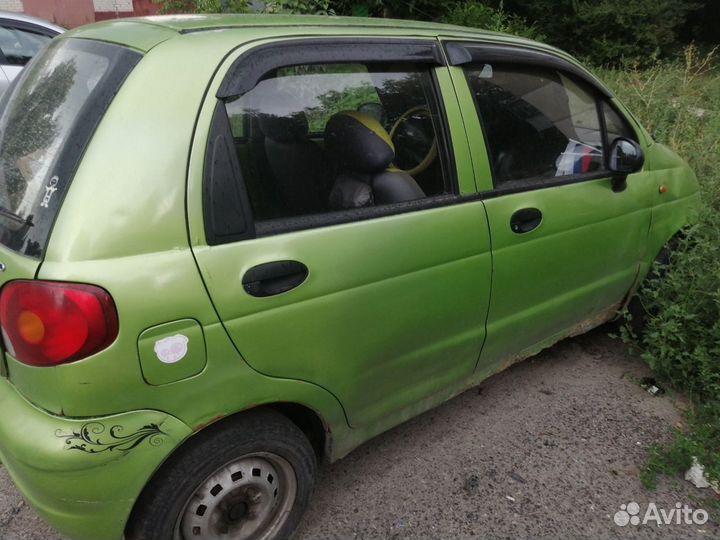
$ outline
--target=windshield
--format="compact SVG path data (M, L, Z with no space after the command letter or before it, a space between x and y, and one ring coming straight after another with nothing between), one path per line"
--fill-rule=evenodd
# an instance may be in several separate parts
M141 55L123 47L94 41L75 39L58 39L31 62L0 102L0 243L27 256L41 258L60 205L81 157L94 130L116 92Z

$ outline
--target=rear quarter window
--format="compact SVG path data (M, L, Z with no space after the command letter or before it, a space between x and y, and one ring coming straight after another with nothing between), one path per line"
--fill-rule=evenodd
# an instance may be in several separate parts
M81 157L98 123L128 74L141 58L140 54L124 47L89 40L61 39L53 42L31 62L0 102L0 243L13 250L37 259L41 258L47 243L51 228Z

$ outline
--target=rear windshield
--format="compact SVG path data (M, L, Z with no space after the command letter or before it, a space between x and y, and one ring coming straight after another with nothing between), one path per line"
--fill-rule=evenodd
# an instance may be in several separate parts
M54 41L30 63L0 101L0 243L13 250L37 259L42 257L52 226L70 182L90 138L107 107L129 73L142 56L138 53L120 46L82 39L59 39Z

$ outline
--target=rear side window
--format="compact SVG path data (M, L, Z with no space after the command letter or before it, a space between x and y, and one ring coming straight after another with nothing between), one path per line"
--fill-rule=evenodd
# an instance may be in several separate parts
M41 258L60 205L81 157L99 121L127 75L141 58L140 54L123 47L89 40L62 39L53 43L31 62L0 102L0 243L27 256Z
M272 80L260 83L259 88L250 92L259 94L265 91L278 89L289 94L296 94L295 99L304 104L304 113L307 118L309 135L322 136L327 122L334 114L350 109L354 110L359 106L365 105L376 110L382 110L382 105L372 78L366 66L359 64L326 64L322 65L303 65L279 68ZM228 103L227 108L235 138L241 138L245 135L244 124L239 121L247 112L247 102L252 98L246 98Z
M595 94L583 84L558 71L541 67L497 64L484 64L465 70L486 133L496 186L506 183L531 179L535 182L569 176L596 172L603 168L603 141L601 124Z
M280 68L268 74L251 90L225 104L243 179L247 188L251 209L259 231L281 225L271 221L322 215L420 200L451 193L447 164L443 162L441 123L431 74L426 66L409 63L329 64L294 65Z

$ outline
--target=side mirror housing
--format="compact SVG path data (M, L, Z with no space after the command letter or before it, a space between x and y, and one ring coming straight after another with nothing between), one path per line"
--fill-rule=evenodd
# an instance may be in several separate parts
M608 158L608 168L612 174L612 185L613 191L617 192L624 191L627 186L627 176L642 169L644 162L644 155L642 149L639 144L632 140L620 137L611 142Z

